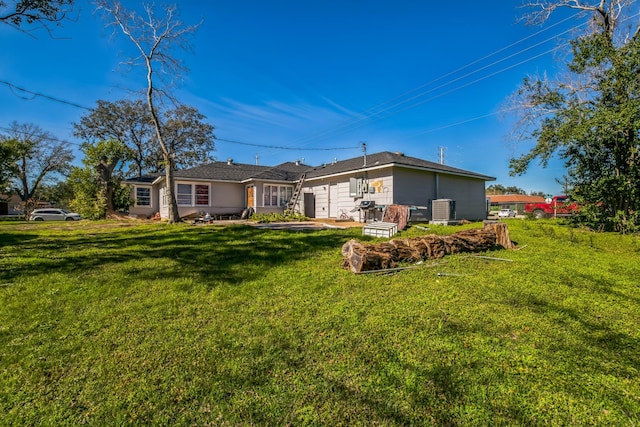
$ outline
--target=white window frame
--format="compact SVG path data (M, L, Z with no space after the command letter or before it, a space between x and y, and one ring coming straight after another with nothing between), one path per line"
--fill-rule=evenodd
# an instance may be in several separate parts
M197 206L210 206L211 204L211 185L206 183L195 183L193 187L193 193L194 191L193 197L194 205ZM198 203L198 199L197 188L199 186L208 188L207 189L207 194L206 192L207 199L206 203L202 204Z
M207 183L197 182L175 182L175 189L176 201L179 206L204 207L211 206L211 184ZM198 199L196 191L197 186L206 187L207 191L207 199L206 204L198 203ZM189 201L190 202L186 203L187 192L181 193L178 192L179 186L189 186L190 188L188 195L189 195ZM184 200L180 200L181 194Z
M180 183L176 182L175 187L175 196L176 202L178 206L193 206L193 197L194 185L191 183ZM189 192L187 193L186 192L182 193L179 192L180 186L189 186ZM184 201L180 200L182 195L185 199ZM186 203L186 196L188 195L189 199Z
M150 208L153 204L151 187L147 186L135 186L134 188L135 200L135 206L138 207L146 207ZM140 189L147 190L149 194L148 197L149 203L147 204L142 204L138 203L139 198L138 195L138 190Z
M263 207L284 207L290 199L293 194L293 186L288 185L268 184L263 184ZM268 193L268 199L266 198ZM275 191L275 197L274 194L274 189Z

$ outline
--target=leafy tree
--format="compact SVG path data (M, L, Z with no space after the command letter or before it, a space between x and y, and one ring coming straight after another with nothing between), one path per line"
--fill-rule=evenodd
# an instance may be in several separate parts
M196 31L198 26L186 26L177 19L175 6L164 8L164 17L158 17L151 6L144 6L144 16L125 9L118 0L98 0L98 9L104 12L111 25L120 30L125 37L132 43L135 53L128 62L132 66L142 66L146 71L146 102L155 132L155 140L162 155L162 161L166 178L166 193L170 223L180 221L179 213L174 190L175 154L165 133L161 114L163 102L173 101L170 91L172 84L186 69L172 53L177 49L185 50L188 46L187 37Z
M495 195L499 195L504 194L505 190L504 186L500 184L491 184L493 185L489 185L486 189L486 193L488 194Z
M581 10L592 24L586 33L571 41L572 56L567 66L568 75L556 81L543 77L525 79L516 97L523 113L518 127L522 138L536 142L528 153L511 160L511 174L523 174L535 158L545 167L554 155L564 159L569 171L569 183L571 197L585 206L579 219L594 227L623 231L631 231L640 225L640 138L638 132L640 124L640 27L635 20L627 20L633 2L625 0L558 0L554 2L536 2L534 12L529 17L532 22L544 22L557 8L571 8Z
M514 186L509 186L505 188L505 194L518 194L525 195L526 193L526 191L518 187Z
M146 104L141 100L121 100L113 102L98 100L95 108L81 118L79 122L73 124L74 136L93 144L103 141L114 140L119 141L131 149L130 162L129 174L142 175L150 169L149 158L155 157L150 154L154 148L153 140L154 132L153 127ZM157 171L157 165L150 168Z
M32 124L20 124L14 121L10 124L8 134L0 136L0 141L14 153L14 160L11 167L12 175L11 190L20 196L23 203L28 207L30 201L34 200L35 196L41 185L54 182L61 176L67 175L70 169L70 164L73 159L72 151L68 147L68 143L59 141L51 134ZM27 208L24 213L29 213Z
M6 1L0 0L0 22L8 25L20 30L24 31L23 27L27 25L38 24L49 32L51 24L57 25L65 18L72 8L73 0L32 0Z
M151 172L160 172L164 166L162 153L154 139L155 135L148 109L142 100L123 100L114 102L102 101L97 102L97 107L81 118L80 122L74 124L74 135L87 141L96 142L103 140L113 139L121 141L131 149L132 154L129 172L138 175ZM181 168L194 166L210 160L210 154L214 149L213 126L204 122L205 116L192 107L183 104L162 112L163 133L171 152L174 152L175 168Z
M215 137L213 133L214 127L204 121L206 117L193 107L181 104L172 109L166 110L163 115L164 137L169 150L174 156L175 168L184 168L193 167L212 160L211 153L215 150L214 141Z
M513 194L526 194L526 191L518 187L514 186L510 186L506 187L500 184L492 184L487 187L486 192L488 194L494 195Z
M70 181L68 179L64 181L60 181L50 185L42 185L38 191L36 197L39 200L46 201L56 206L65 208L69 207L71 202L74 197L73 188Z
M104 218L107 212L129 207L129 200L123 193L129 194L129 189L121 187L122 169L131 156L131 150L120 141L111 139L93 144L83 143L82 148L84 155L82 168L77 167L72 170L70 181L73 187L75 196L71 204L74 210L89 219L97 219Z
M0 138L0 197L10 192L11 183L14 176L16 176L16 163L17 155L14 144L9 141Z
M72 210L79 213L83 218L96 220L105 218L107 213L106 200L104 197L104 193L100 191L100 186L97 175L91 167L74 167L69 177L69 181L73 189L74 197L70 204Z

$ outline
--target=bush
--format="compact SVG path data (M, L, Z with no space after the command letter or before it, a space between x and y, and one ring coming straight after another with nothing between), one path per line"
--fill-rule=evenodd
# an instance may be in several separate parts
M625 234L632 234L640 232L640 213L633 211L626 213L622 211L611 212L600 204L586 204L581 207L579 212L570 218L571 223L580 225L596 231L613 231Z

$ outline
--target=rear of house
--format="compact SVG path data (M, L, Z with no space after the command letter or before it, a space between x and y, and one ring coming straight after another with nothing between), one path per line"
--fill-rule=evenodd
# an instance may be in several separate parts
M432 201L442 199L451 199L455 206L455 216L459 219L477 220L486 218L487 210L485 195L485 182L495 178L446 166L397 153L383 152L363 157L356 158L321 166L309 172L303 187L301 210L306 216L320 218L339 218L347 216L362 220L366 217L380 218L382 209L392 204L411 206L413 218L432 219ZM371 202L380 209L357 209L364 201Z
M293 195L300 193L294 209L311 218L342 218L351 217L358 220L380 219L382 210L386 206L397 204L410 206L414 216L428 220L432 218L432 201L440 199L450 199L455 207L455 216L459 219L477 220L486 218L485 182L495 178L446 166L397 153L383 152L313 167L297 162L289 162L273 167L234 163L230 158L227 162L215 162L193 168L175 172L175 191L180 217L202 212L217 216L239 215L245 209L250 208L259 213L282 213ZM135 204L130 209L130 214L147 217L159 211L161 218L168 217L165 176L149 176L129 179ZM372 209L357 209L364 201L378 208Z

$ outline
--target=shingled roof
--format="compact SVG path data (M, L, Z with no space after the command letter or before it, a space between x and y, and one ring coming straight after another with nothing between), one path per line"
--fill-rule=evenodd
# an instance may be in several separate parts
M401 153L383 152L371 154L366 156L366 166L363 156L336 162L317 167L307 173L307 179L352 172L354 171L385 166L402 166L437 172L441 172L491 181L496 178L469 171L448 166L405 155Z
M259 174L272 169L272 167L228 162L214 162L196 167L188 169L175 171L175 177L178 178L205 179L227 181L243 181L251 178Z
M282 164L281 164L252 177L253 179L266 180L292 181L297 181L303 173L313 169L312 167L298 162L287 162Z
M139 176L131 178L126 179L125 182L132 184L150 184L154 182L161 174L149 174L147 175Z
M222 181L241 182L253 179L265 181L281 181L294 182L298 180L303 173L307 173L307 179L320 178L325 176L342 174L362 170L388 166L406 167L436 172L440 172L490 181L496 180L495 178L488 176L397 153L385 152L367 155L365 165L364 156L361 156L316 167L312 167L298 162L286 162L274 167L228 162L214 162L188 169L175 171L175 178L202 179ZM151 183L160 175L150 176L127 179L128 183Z

